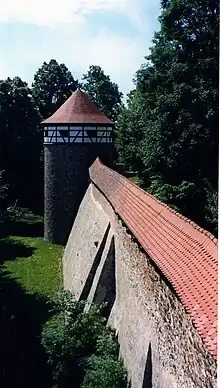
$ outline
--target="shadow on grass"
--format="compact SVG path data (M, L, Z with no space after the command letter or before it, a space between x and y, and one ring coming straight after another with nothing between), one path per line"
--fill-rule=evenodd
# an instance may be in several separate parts
M3 256L7 260L12 260L19 256L27 257L34 253L32 249L21 244L13 243L7 240L0 240L0 252L2 256L2 260L0 263L0 387L32 387L36 388L45 387L52 387L51 374L50 369L46 362L45 356L41 344L41 334L42 326L49 317L48 306L45 299L36 295L27 294L25 290L17 283L3 267Z
M0 228L0 237L5 237L11 235L25 237L43 237L44 231L44 226L43 221L35 222L19 221L15 221L17 222L10 222L3 226L5 227Z
M36 249L37 248L30 247L18 242L19 241L13 241L6 238L2 239L0 239L0 266L4 261L13 260L14 260L19 257L28 257L32 255Z
M43 237L43 222L38 222L34 223L28 222L17 222L10 226L10 235L16 235L28 237Z

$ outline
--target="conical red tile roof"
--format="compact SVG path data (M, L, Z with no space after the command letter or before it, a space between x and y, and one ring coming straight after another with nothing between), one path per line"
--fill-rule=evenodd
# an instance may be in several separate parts
M98 108L90 99L84 91L77 89L65 102L53 115L42 122L42 124L102 124L111 125L115 124L104 114Z

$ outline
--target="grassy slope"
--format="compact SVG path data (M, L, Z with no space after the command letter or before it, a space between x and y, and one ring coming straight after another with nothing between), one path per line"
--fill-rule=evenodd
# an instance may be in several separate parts
M42 228L39 222L28 222L17 225L11 236L0 239L0 345L0 387L12 387L51 388L52 386L50 369L46 362L41 343L41 334L42 326L50 316L49 307L47 303L48 297L54 296L56 292L61 286L61 260L63 247L59 246L46 244L42 237L38 237L42 234Z

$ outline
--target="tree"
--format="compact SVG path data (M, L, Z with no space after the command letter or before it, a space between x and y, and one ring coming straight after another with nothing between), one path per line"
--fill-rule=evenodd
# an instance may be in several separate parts
M42 66L38 69L34 77L34 81L32 85L32 90L34 99L42 117L47 118L53 114L66 100L70 96L72 92L76 90L78 86L78 81L74 79L72 74L64 64L59 64L55 59L51 59L49 63L44 62Z
M154 35L153 44L146 62L138 71L135 78L136 88L136 106L139 106L139 113L143 124L142 128L143 136L139 138L136 147L139 151L140 157L147 172L148 182L151 182L149 190L170 204L177 207L181 212L204 227L214 229L207 220L216 211L210 210L206 215L208 203L216 203L207 193L211 190L217 190L218 176L218 31L218 4L215 0L211 2L204 0L163 0L162 5L162 13L160 18L161 30ZM134 113L135 105L129 107L131 121L129 127L135 126Z
M0 83L0 133L1 137L0 152L0 165L2 169L6 170L5 176L5 180L9 186L8 198L9 202L14 201L19 198L22 201L30 201L37 186L38 173L40 166L41 134L39 128L39 124L40 118L36 109L31 95L31 91L26 82L22 81L18 76L13 79L8 78Z
M130 92L127 99L127 105L122 108L117 118L116 128L115 130L116 138L115 142L119 157L120 162L124 163L125 167L139 172L143 170L143 164L140 157L140 153L139 146L140 142L143 137L143 127L142 116L140 108L138 94L136 90Z
M0 237L2 234L2 226L4 226L4 223L6 215L6 209L5 200L7 196L7 192L8 188L6 184L4 183L3 178L3 171L0 171Z
M101 67L92 65L89 68L88 72L82 76L83 83L83 87L91 99L95 102L102 112L104 112L110 119L115 120L120 110L122 104L122 100L123 94L120 92L117 84L111 81L110 76L105 74Z
M87 388L91 387L108 388L127 387L127 374L122 361L119 358L119 347L115 333L115 331L106 326L106 319L104 316L104 306L90 305L85 301L76 301L70 291L62 291L55 300L51 300L53 308L53 316L45 323L42 333L42 344L48 358L48 362L52 367L52 375L57 387L83 387Z

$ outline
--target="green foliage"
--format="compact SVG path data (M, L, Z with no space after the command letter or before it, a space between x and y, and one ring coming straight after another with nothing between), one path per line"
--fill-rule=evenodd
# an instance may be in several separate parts
M4 156L8 158L14 156L15 159L18 154L18 151L24 150L24 148L31 140L34 142L38 136L39 132L37 125L39 122L39 117L32 98L31 91L28 87L28 84L20 79L18 76L13 79L8 78L5 80L0 81L0 123L1 139L3 144L0 150L1 159ZM17 159L13 160L17 162Z
M32 85L32 90L34 99L37 106L42 117L46 119L54 113L76 89L78 86L78 81L74 79L71 73L65 65L66 64L59 64L55 59L51 59L48 63L44 62L42 66L38 69L34 77L34 81Z
M183 181L178 185L164 183L160 180L153 180L151 184L147 189L148 192L152 194L160 200L165 203L171 206L175 210L181 213L189 218L196 219L201 225L205 218L205 200L206 200L204 188L197 187L195 183L191 182ZM198 214L198 209L200 210ZM199 209L198 207L199 202Z
M147 190L148 192L156 197L163 202L164 202L171 205L177 210L179 210L175 207L174 203L176 194L176 187L173 186L165 183L164 185L160 180L154 180L151 184L149 188L147 188Z
M74 382L74 386L78 386L83 377L84 367L87 358L95 349L96 341L98 337L103 330L104 326L101 317L99 309L94 307L90 308L88 312L84 313L85 302L77 302L72 299L72 295L68 293L61 297L55 305L54 311L55 313L54 317L45 325L42 335L42 343L45 349L49 362L52 366L53 376L55 383L60 387L65 387Z
M206 199L207 199L205 211L205 215L207 223L210 225L210 229L213 230L215 235L217 236L218 234L218 205L219 197L218 190L214 190L213 187L208 186L210 187L206 189Z
M0 81L0 133L1 137L0 152L0 168L5 170L5 182L9 184L8 197L9 205L18 198L23 199L30 200L37 191L36 183L39 175L40 165L41 136L38 124L40 119L32 98L31 92L26 82L22 81L18 76L13 79L8 78L5 80Z
M83 84L83 88L87 93L91 99L95 102L102 112L103 112L110 118L114 121L119 113L122 102L122 96L123 96L121 92L119 92L118 85L112 82L109 76L105 74L101 67L92 65L89 68L88 72L82 76Z
M100 335L97 341L96 345L96 349L97 355L101 356L105 356L106 354L109 356L117 359L119 354L119 345L115 337L115 331L109 327L106 327L105 331Z
M32 220L35 216L31 210L26 208L23 208L16 206L16 204L13 206L11 206L7 208L8 215L10 219L12 222L21 221L25 219L26 220Z
M87 367L90 371L86 374L85 383L96 377L97 379L104 374L105 364L111 376L111 381L122 381L126 375L122 363L117 361L118 353L119 349L118 345L114 340L113 331L105 326L106 320L102 315L102 308L97 306L92 305L89 309L85 309L86 302L82 301L75 301L72 294L64 290L55 301L52 301L53 307L53 316L51 320L47 322L42 331L42 344L48 357L48 361L52 367L53 378L57 387L65 387L72 386L77 387L81 386ZM97 354L97 360L93 361L93 356ZM102 387L113 387L112 385L102 385ZM123 385L115 385L114 387L121 387ZM99 358L103 358L103 362Z
M92 355L88 362L88 369L83 383L82 388L127 388L127 376L126 371L124 368L122 360L117 360L107 355L102 356L98 356Z
M5 183L4 185L3 179L3 175L4 171L0 171L0 201L2 201L6 198L7 194L7 191L8 187Z
M6 208L5 199L7 198L7 194L8 186L4 183L3 179L3 175L4 171L0 171L0 229L4 223L7 216L7 212Z
M106 328L102 335L98 338L96 346L96 353L89 357L87 364L87 368L83 383L81 388L91 388L95 387L100 388L126 388L127 384L127 374L123 364L122 360L118 358L119 352L119 346L116 340L115 336L115 332L109 328Z
M208 3L204 0L180 0L178 1L162 1L162 13L160 17L161 28L159 32L155 34L149 56L136 74L135 80L136 88L129 96L128 105L121 113L117 127L117 139L116 143L121 161L138 170L138 174L144 173L144 186L147 187L164 201L175 206L185 215L201 225L208 228L213 232L217 231L217 226L212 194L217 190L218 174L218 28L219 17L217 0ZM155 176L159 177L155 184Z
M128 107L123 107L117 119L117 123L115 132L116 136L116 146L119 156L119 161L123 162L126 167L134 169L139 171L143 168L143 164L141 160L140 153L140 142L143 137L143 124L142 120L140 107L138 103L138 99L137 92L132 92L134 93L130 93L128 100Z

